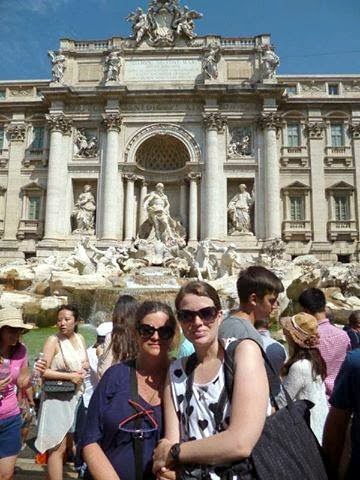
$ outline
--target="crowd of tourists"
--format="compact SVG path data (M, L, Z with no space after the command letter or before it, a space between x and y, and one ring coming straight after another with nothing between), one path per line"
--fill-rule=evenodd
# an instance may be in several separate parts
M225 315L217 292L211 285L202 281L191 281L182 286L174 299L174 309L159 301L140 301L128 295L120 296L113 309L112 320L98 325L96 343L87 349L83 336L78 333L79 311L75 305L64 305L57 311L57 331L46 340L42 355L30 372L24 335L32 326L24 322L20 310L8 306L0 311L0 480L13 480L17 457L22 447L21 433L25 420L22 409L22 399L25 395L32 402L34 378L42 383L35 449L46 460L48 480L63 480L63 464L71 456L80 478L99 480L163 480L188 479L211 480L295 480L358 479L360 467L360 312L353 312L343 330L330 322L324 293L316 288L306 289L299 297L300 312L280 319L286 345L272 338L271 326L283 285L274 273L262 266L252 266L241 272L237 281L239 308Z

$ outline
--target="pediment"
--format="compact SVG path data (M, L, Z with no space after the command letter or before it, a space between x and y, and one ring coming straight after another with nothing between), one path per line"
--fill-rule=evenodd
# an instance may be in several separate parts
M342 181L341 181L337 183L328 188L327 190L349 190L349 189L353 190L354 188L354 186L349 184L349 183Z
M284 190L297 189L304 189L308 190L310 187L307 185L299 181L296 181L290 184L285 187L284 186Z
M41 192L45 191L45 188L43 186L36 182L32 182L22 187L21 188L21 192L25 192L34 191Z

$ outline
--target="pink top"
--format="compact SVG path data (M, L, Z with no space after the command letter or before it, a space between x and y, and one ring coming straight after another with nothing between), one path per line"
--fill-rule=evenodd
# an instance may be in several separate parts
M20 410L18 404L17 395L17 380L21 369L28 366L28 358L26 348L22 343L10 360L10 367L11 375L12 379L10 384L1 392L4 397L0 402L0 419L5 419L12 416L19 414Z
M345 358L346 354L351 348L350 340L347 334L341 329L331 324L327 318L318 322L318 331L320 338L319 350L326 364L327 370L327 376L325 380L326 394L328 398L331 395L336 377Z

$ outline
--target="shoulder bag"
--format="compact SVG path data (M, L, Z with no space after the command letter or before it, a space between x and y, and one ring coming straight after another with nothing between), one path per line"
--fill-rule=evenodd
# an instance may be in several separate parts
M54 380L46 379L43 384L43 391L47 394L64 394L75 393L76 385L72 381L68 380ZM64 364L66 368L65 372L71 372L66 361L62 349L58 336L57 339Z
M262 433L249 458L227 465L216 467L217 473L222 480L230 480L235 478L239 480L328 480L336 478L334 473L328 468L322 449L310 427L310 409L314 406L311 402L304 400L293 401L283 386L287 404L284 408L279 409L269 381L271 399L276 410L274 414L267 417ZM235 350L241 339L231 343L225 352L224 364L225 378L225 386L228 398L232 398L234 370L234 358ZM211 478L206 476L207 466L197 466L191 469L185 466L181 479L198 479ZM223 401L219 401L217 410L214 414L216 425L218 425L225 405ZM268 371L270 370L277 375L271 363L263 349L261 351Z

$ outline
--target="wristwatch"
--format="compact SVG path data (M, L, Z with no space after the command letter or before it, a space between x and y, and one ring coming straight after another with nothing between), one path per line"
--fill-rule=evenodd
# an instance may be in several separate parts
M172 445L170 449L170 454L175 463L179 463L180 448L181 444L180 443L176 443Z

